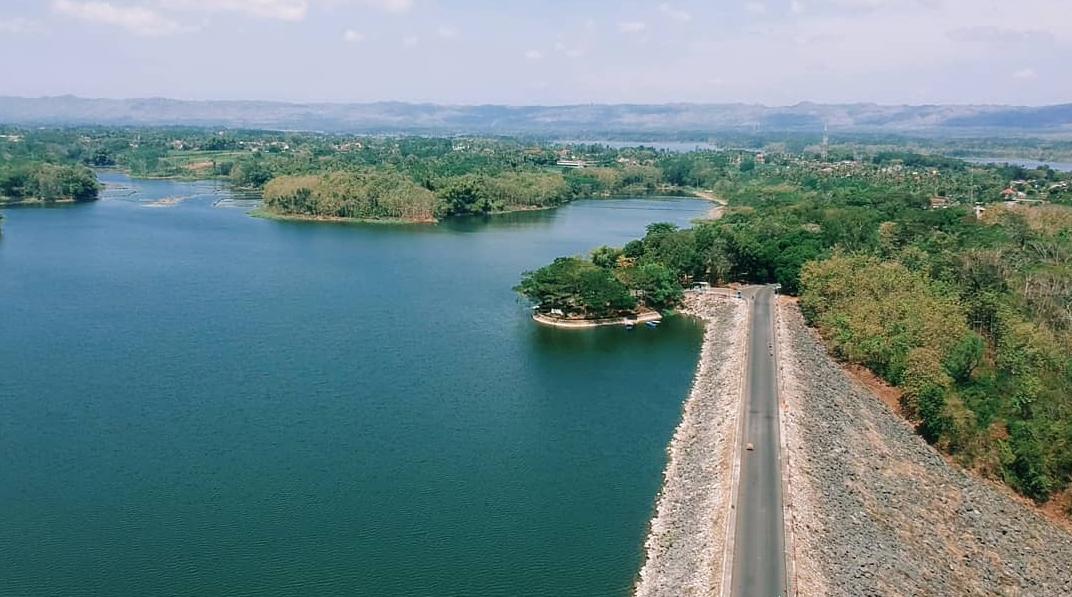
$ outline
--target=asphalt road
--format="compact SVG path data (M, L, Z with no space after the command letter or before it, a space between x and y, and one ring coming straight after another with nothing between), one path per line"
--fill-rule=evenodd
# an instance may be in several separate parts
M773 356L772 289L764 286L744 294L752 303L752 326L747 377L747 389L740 457L741 461L737 500L737 511L731 584L732 596L773 597L787 594L778 404L775 361ZM746 449L752 443L753 450Z

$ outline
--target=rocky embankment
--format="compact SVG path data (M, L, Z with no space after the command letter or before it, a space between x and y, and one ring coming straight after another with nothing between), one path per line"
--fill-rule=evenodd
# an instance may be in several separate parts
M733 453L744 373L744 349L747 336L747 306L745 302L711 293L688 296L685 312L706 321L702 351L692 389L685 403L682 419L669 446L669 457L663 484L646 544L646 560L635 588L637 597L715 595L720 587L729 506Z
M784 426L789 450L790 489L798 594L805 595L1014 595L1049 596L1072 595L1072 536L1005 492L954 467L917 435L910 426L869 392L851 380L828 355L814 333L806 327L795 305L784 302L779 309L779 340L785 408Z

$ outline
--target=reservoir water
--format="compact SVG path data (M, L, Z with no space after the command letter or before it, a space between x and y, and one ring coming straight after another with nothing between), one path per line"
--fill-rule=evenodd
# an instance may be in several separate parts
M555 210L417 226L307 224L251 219L226 189L212 183L134 181L112 172L101 177L112 185L99 202L56 208L7 209L0 253L0 595L627 595L642 560L642 545L665 463L665 451L690 384L702 332L692 321L674 317L659 329L567 331L538 328L511 289L521 273L558 257L636 238L654 220L685 224L707 211L709 204L689 199L586 201Z
M1047 166L1057 171L1072 172L1072 163L1064 162L1050 162L1013 158L1001 158L997 157L993 158L985 157L967 157L962 159L969 162L981 164L991 164L996 165L1007 164L1019 166L1031 169Z

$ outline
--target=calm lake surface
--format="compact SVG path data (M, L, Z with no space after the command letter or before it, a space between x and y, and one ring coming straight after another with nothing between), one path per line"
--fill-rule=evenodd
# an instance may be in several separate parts
M333 225L279 222L250 218L225 189L211 183L135 181L107 172L110 188L100 202L61 208L7 209L0 255L0 595L627 595L642 559L642 545L665 463L665 452L694 372L702 331L696 323L675 317L659 329L568 331L538 328L511 290L520 273L553 259L636 238L654 220L686 224L710 208L697 200L587 201L550 211L450 222L439 226Z
M969 162L981 164L993 164L997 165L1006 164L1017 165L1026 168L1038 168L1044 166L1048 166L1057 171L1072 172L1072 163L1062 162L1049 162L1032 160L1009 158L994 158L980 157L982 158L967 157L962 159Z

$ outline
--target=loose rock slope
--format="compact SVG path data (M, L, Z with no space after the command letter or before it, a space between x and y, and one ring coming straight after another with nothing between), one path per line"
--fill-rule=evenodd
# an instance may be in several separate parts
M1007 493L954 467L916 434L909 425L865 389L852 381L826 352L816 335L806 327L795 304L780 304L778 332L789 471L798 595L1016 595L1049 597L1072 595L1072 536Z
M744 368L743 354L747 335L747 311L745 302L710 293L688 296L685 312L706 321L702 351L693 387L685 404L682 419L671 442L663 486L645 546L647 556L635 589L637 597L715 595L720 589L730 497L731 474Z

